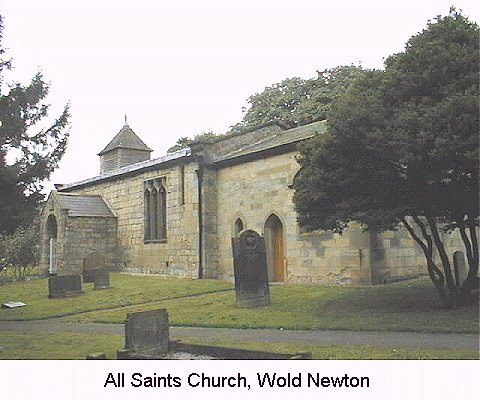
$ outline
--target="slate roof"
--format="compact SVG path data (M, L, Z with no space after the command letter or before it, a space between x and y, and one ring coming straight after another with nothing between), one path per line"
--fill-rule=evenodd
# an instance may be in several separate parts
M306 125L279 132L250 144L244 146L229 153L216 156L213 160L215 163L233 159L235 158L260 152L285 145L299 142L312 137L316 134L325 132L326 128L326 120L319 121Z
M106 172L94 177L70 184L59 185L59 192L77 187L88 185L96 182L114 179L119 176L134 173L138 171L154 168L155 166L184 157L192 156L189 147L166 155L155 159L143 161L114 170Z
M115 215L103 198L98 195L80 195L60 193L57 192L56 197L60 203L62 209L67 209L69 217L116 217Z
M152 151L135 133L126 123L123 127L111 141L100 153L98 153L99 156L103 154L118 148L131 149L137 150Z

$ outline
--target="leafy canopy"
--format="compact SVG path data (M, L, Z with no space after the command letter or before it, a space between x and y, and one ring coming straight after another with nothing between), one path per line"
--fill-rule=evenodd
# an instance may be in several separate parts
M311 229L331 229L339 233L353 220L362 222L372 229L393 229L405 215L431 215L443 222L450 222L450 230L456 227L455 218L478 218L478 153L479 145L478 132L479 120L478 99L479 91L478 78L479 70L478 27L453 9L450 15L429 23L424 31L410 39L404 52L388 57L384 71L367 71L334 106L328 117L329 133L322 137L317 137L303 147L299 161L301 168L294 185L296 190L294 199L300 223Z
M41 192L44 180L48 178L57 166L65 151L68 139L69 111L68 103L60 115L53 123L45 128L39 127L47 115L49 106L45 101L48 93L49 85L44 82L42 74L38 72L27 86L17 83L9 84L6 93L0 93L0 232L13 232L18 226L30 224L37 212L38 206L44 198ZM10 61L0 61L0 83L4 82L2 72L11 67ZM3 28L2 20L0 16L0 40ZM3 57L4 51L0 43L0 56Z
M371 230L395 230L401 222L423 251L426 258L429 275L445 300L452 306L464 303L471 289L478 284L479 251L477 233L479 218L479 64L479 29L453 8L449 15L428 23L425 30L408 41L404 52L388 57L383 71L367 71L332 107L328 118L329 133L315 138L301 149L301 155L298 160L301 166L294 183L294 201L300 224L309 229L328 229L341 233L351 221L358 221ZM464 283L454 279L449 259L440 233L442 229L446 231L458 230L463 241L469 266L468 277ZM433 243L438 251L443 269L443 273L435 264Z

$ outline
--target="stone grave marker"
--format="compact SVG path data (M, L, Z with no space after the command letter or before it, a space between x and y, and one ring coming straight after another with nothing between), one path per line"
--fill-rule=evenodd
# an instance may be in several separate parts
M467 278L468 272L468 271L465 264L465 259L464 255L462 251L457 251L453 253L453 259L455 279L456 281L457 287L461 287L464 283Z
M48 279L49 294L49 298L55 298L64 297L81 294L83 293L82 288L82 279L80 275L62 275L58 276L53 276Z
M125 349L117 351L117 358L122 359L134 358L136 353L138 355L152 356L168 353L169 343L169 327L168 314L166 309L160 309L127 314L125 325Z
M237 306L243 308L252 308L270 305L270 298L267 266L265 246L265 239L253 230L244 230L238 238L232 238L233 253L234 259L234 269L236 298Z
M100 253L95 251L89 254L83 261L83 276L84 282L94 282L93 273L94 270L101 270L105 269L105 259Z
M103 270L93 270L91 271L93 278L94 286L94 290L105 289L111 288L110 287L110 282L109 277L110 279L109 271Z

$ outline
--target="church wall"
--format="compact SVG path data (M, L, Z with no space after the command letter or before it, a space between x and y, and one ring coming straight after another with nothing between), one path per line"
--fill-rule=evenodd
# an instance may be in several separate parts
M217 184L218 276L233 280L233 265L231 245L231 239L235 234L234 224L238 217L242 220L244 229L253 229L265 236L265 222L270 214L275 213L282 221L285 247L286 280L290 282L321 284L374 284L427 274L425 258L420 248L403 227L394 232L387 231L377 235L364 232L359 225L353 224L341 235L328 232L302 233L297 222L292 200L293 190L288 188L299 168L291 152L289 153L224 168L218 171ZM455 250L465 251L458 234L449 235L445 233L444 238L447 252L451 258ZM435 258L439 261L438 253Z
M105 258L105 267L110 270L117 270L118 262L118 252L116 236L117 234L116 218L94 217L67 217L65 221L66 228L64 233L62 257L62 264L60 267L62 273L80 273L83 269L83 261L91 252L97 252Z
M123 177L107 182L102 182L75 190L70 188L69 193L86 194L95 194L103 196L115 212L118 220L119 268L125 271L143 273L154 273L190 277L198 277L199 248L198 237L198 201L197 176L195 172L197 164L191 163L186 165L182 175L181 166L173 166L163 170L145 172L135 176ZM167 203L167 242L144 244L144 181L161 177L166 177ZM185 184L180 183L183 174ZM182 197L181 187L185 189Z
M292 152L238 165L227 167L218 171L217 182L217 207L219 262L219 275L226 279L233 279L233 265L231 245L231 239L234 235L234 225L237 218L241 218L245 229L253 229L263 235L265 234L265 222L271 214L277 215L282 222L285 247L286 280L290 282L332 284L367 283L370 279L369 265L361 265L360 245L367 249L369 245L369 237L358 228L352 228L342 236L329 233L301 233L297 222L292 200L293 190L288 188L298 170L298 165L294 159Z

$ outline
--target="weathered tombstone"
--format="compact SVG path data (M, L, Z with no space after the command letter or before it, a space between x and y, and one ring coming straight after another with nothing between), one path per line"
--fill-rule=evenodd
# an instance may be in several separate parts
M69 296L76 295L83 293L82 288L82 279L80 275L63 275L57 276L50 277L48 281L49 293L49 298L54 298L65 297Z
M148 357L155 357L155 356L168 353L169 343L169 329L168 314L166 309L154 310L127 314L127 318L125 324L125 349L117 351L117 358L122 359L135 358L136 355L142 355Z
M459 251L457 251L453 253L453 259L455 279L456 281L457 287L462 287L462 286L467 278L468 271L465 265L465 260L463 252Z
M244 230L238 238L232 238L233 253L234 259L234 270L237 307L250 308L270 305L270 299L265 245L265 240L256 232L252 230Z
M93 270L92 273L94 285L94 290L105 289L110 288L109 271L103 270Z
M84 282L94 282L93 275L93 270L100 270L105 269L105 259L100 253L96 252L91 252L83 261L83 276Z

